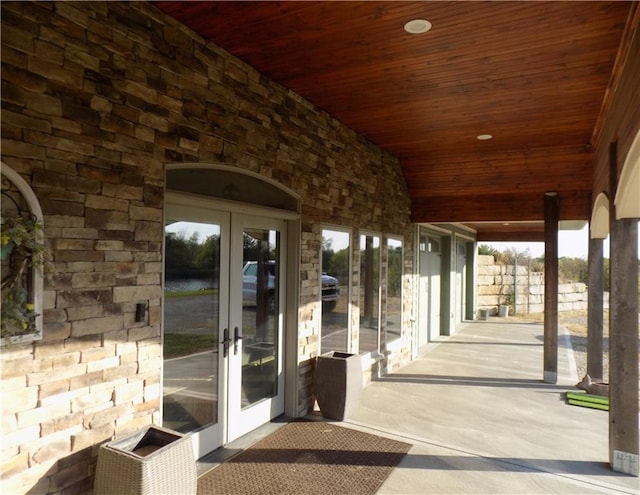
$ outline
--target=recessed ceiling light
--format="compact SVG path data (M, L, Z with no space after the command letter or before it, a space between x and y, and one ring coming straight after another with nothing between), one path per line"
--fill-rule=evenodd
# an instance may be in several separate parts
M407 33L412 34L420 34L428 32L432 28L432 24L428 21L423 19L415 19L408 22L404 25L404 29Z
M479 140L484 141L492 139L494 137L490 134L480 134L482 135L478 135L477 138Z

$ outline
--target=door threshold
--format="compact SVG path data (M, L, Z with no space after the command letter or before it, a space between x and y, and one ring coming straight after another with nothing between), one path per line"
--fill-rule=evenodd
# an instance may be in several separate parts
M205 455L197 461L197 475L199 476L227 461L250 447L259 441L277 430L291 421L293 419L285 415L281 415L239 438Z

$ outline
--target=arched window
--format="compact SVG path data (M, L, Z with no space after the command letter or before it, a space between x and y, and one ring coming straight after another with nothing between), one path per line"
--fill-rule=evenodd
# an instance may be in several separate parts
M2 309L1 344L5 345L42 339L43 279L43 268L49 266L49 253L44 243L43 224L43 215L38 201L32 190L20 175L2 163L1 171L2 217L1 239Z

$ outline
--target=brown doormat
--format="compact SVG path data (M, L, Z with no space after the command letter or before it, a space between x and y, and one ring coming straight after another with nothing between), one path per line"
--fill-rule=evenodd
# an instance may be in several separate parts
M319 421L295 421L284 426L245 451L204 474L198 480L198 495L243 494L326 494L330 495L349 494L374 494L409 450L412 445Z

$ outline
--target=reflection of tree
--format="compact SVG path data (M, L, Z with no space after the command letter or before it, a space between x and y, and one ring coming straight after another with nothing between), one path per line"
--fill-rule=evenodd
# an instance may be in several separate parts
M349 249L346 248L336 252L330 250L323 251L323 259L322 266L323 272L325 272L332 276L336 277L340 281L344 281L345 284L349 279Z
M195 277L210 277L218 275L219 260L219 235L211 235L200 244L198 232L194 233L187 239L184 233L170 233L165 234L165 272L168 279Z
M399 296L401 293L402 267L402 247L400 246L394 248L389 245L388 256L388 296Z
M257 261L261 251L261 244L260 239L256 236L251 235L246 232L243 232L243 251L244 261Z
M341 285L347 285L350 278L350 250L349 246L350 242L350 235L345 232L338 232L323 230L321 248L322 246L322 271L338 279ZM343 249L336 251L333 246L334 241L342 246L347 245Z
M360 268L361 328L368 327L373 328L377 323L378 313L379 281L379 248L374 246L378 240L375 236L361 236Z
M218 278L219 270L219 261L220 257L219 250L219 236L212 236L214 235L208 237L202 245L200 245L195 262L199 270Z
M322 248L323 254L326 250L327 251L333 252L332 246L333 240L329 238L323 236L321 243L322 243Z
M269 242L269 231L257 230L251 230L248 232L243 232L243 252L244 262L258 260L266 248L268 254L267 260L268 259L272 260L277 259L276 246Z

